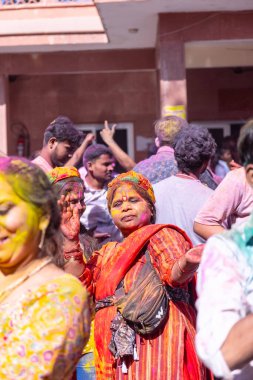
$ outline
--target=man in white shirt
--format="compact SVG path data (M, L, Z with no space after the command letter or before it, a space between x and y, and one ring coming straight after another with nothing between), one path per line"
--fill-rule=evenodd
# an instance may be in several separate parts
M199 179L200 175L205 171L210 159L215 152L216 145L214 140L206 128L195 125L191 125L183 128L178 133L175 139L174 153L179 172L175 175L169 177L153 185L156 201L156 208L157 214L156 223L162 224L167 223L176 225L185 231L191 239L193 244L198 245L206 241L193 232L193 224L197 213L204 203L211 195L213 191L208 187L202 184Z
M253 231L253 213L245 223L235 227L221 234L213 236L209 239L205 248L199 269L197 285L198 299L196 306L198 310L197 323L196 348L199 356L206 366L212 370L215 376L224 379L249 380L253 379L253 369L251 365L253 358ZM241 161L245 168L247 180L253 187L253 119L242 128L238 143L238 149Z

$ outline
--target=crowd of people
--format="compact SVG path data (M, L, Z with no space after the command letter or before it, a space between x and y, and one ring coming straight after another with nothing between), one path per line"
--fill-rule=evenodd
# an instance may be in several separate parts
M42 149L32 161L22 157L0 157L0 378L10 380L32 379L65 380L202 380L224 379L253 380L253 336L250 332L253 324L253 215L253 119L246 123L241 129L236 152L226 140L220 150L207 128L191 124L179 117L172 115L157 120L154 124L156 153L136 164L114 140L115 124L110 129L107 120L100 134L104 144L97 144L92 133L83 136L66 116L58 116L45 130ZM122 166L122 173L115 172L116 161Z

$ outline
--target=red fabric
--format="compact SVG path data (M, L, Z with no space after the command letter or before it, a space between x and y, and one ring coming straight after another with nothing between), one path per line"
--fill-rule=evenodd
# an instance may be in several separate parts
M117 255L113 255L109 261L103 265L103 269L99 276L99 281L96 282L96 300L102 299L110 295L113 295L119 283L124 277L128 270L133 264L140 251L154 234L165 227L171 228L179 232L184 236L185 240L189 242L190 246L192 244L186 233L179 228L173 225L167 225L158 224L152 225L145 226L139 229L133 233L126 239L120 244L114 243L108 243L111 249L111 244L115 244L115 249L117 249ZM110 281L108 284L108 273L110 273ZM106 283L106 286L103 285Z
M137 349L140 361L129 363L128 375L122 374L108 348L111 337L110 324L116 313L115 307L109 307L98 311L95 317L95 359L97 380L117 379L160 380L208 380L206 370L197 358L194 345L196 312L192 306L181 302L170 302L170 310L168 322L157 334L148 340L142 338L137 335ZM145 261L145 256L138 255L142 247L148 242L148 248L152 263L159 273L162 280L172 286L170 277L172 268L176 261L191 248L191 242L185 234L173 226L161 225L150 225L139 229L130 235L121 243L109 243L93 255L90 262L93 274L94 295L97 301L113 294L119 282L125 273L124 285L127 291L136 279ZM188 282L180 286L188 291Z

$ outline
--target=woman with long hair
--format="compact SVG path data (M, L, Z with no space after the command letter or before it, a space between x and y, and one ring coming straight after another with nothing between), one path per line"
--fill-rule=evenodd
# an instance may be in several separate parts
M34 164L23 158L9 157L0 157L0 318L0 379L18 379L33 380L41 378L63 380L71 379L77 362L88 339L90 321L87 294L81 284L74 276L67 274L59 267L63 264L61 258L62 241L60 231L61 218L54 192L45 173Z

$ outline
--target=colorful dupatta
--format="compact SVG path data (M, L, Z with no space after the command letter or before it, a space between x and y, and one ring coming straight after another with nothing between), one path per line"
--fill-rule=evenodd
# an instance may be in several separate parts
M96 280L96 292L95 297L97 301L111 295L113 295L118 285L123 278L134 263L144 246L145 246L152 236L165 227L173 229L180 233L189 244L191 249L192 244L186 233L178 227L169 224L165 225L160 224L152 225L145 226L132 233L120 244L115 243L115 253L107 262L103 264L103 269ZM111 281L108 281L109 277Z
M97 380L121 379L128 380L159 380L203 380L210 379L209 374L199 360L195 350L195 325L196 313L192 306L184 302L170 302L170 310L168 322L155 336L151 336L149 340L141 338L137 335L137 351L140 361L128 361L128 375L123 375L108 347L111 337L110 325L117 312L115 306L111 306L98 311L95 317L95 353L96 375ZM150 225L141 228L131 234L121 243L108 243L99 251L94 253L89 263L93 275L95 300L100 300L113 294L120 280L124 277L124 285L127 292L135 281L145 261L145 256L139 254L142 248L147 245L152 263L159 273L162 281L170 285L170 275L174 263L191 248L191 242L185 233L175 226L167 225ZM188 281L180 287L188 291L190 290Z

